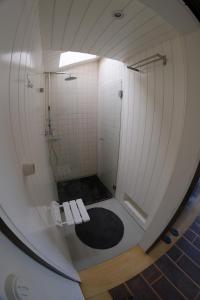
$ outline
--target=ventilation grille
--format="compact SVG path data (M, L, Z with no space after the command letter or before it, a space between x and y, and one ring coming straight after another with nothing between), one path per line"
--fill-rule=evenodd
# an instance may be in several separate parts
M189 8L198 20L200 23L200 1L198 0L183 0L183 1Z

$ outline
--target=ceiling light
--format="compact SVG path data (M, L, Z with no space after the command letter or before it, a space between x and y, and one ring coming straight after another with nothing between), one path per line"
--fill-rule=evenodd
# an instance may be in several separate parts
M77 52L67 51L68 52L61 53L60 57L59 66L59 67L63 67L69 65L70 65L84 61L89 61L94 59L98 56L94 55L92 55L90 54Z
M116 19L122 19L124 16L124 12L121 10L115 10L114 12L113 10L112 16Z

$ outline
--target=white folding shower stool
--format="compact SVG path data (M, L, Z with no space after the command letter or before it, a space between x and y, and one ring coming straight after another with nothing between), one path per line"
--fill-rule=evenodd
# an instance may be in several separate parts
M63 226L64 224L71 225L79 224L84 223L90 221L90 218L86 208L81 198L76 200L74 200L67 202L65 202L61 205L55 201L52 201L50 209L51 209L51 214L55 224L58 226ZM62 208L64 210L64 214L65 220L62 220L61 211Z

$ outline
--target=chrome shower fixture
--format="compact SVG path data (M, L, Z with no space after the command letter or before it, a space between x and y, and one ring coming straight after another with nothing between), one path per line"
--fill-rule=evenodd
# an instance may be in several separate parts
M61 72L44 72L44 74L50 74L48 75L54 74L61 75L65 74L68 76L64 78L64 80L69 81L71 81L77 79L77 77L73 75L71 74L73 73Z
M34 86L30 79L28 73L27 76L27 87L29 88L33 88Z

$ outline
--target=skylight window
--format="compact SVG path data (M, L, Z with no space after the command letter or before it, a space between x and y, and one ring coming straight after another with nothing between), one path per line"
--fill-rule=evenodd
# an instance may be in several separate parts
M96 58L98 56L89 54L77 52L67 51L68 52L61 53L60 57L59 66L60 67L62 67L70 65L81 62L86 61L92 60Z

